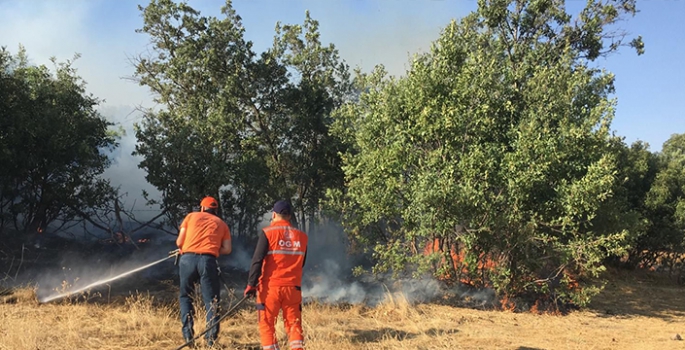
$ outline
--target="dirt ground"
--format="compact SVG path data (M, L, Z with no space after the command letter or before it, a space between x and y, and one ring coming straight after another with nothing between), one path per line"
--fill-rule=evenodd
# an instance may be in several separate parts
M573 312L565 316L542 315L455 307L436 303L413 305L396 295L377 307L350 305L328 305L313 303L304 306L303 315L307 349L513 349L522 350L547 349L685 349L685 341L671 339L677 334L685 335L685 288L652 274L641 272L614 272L607 287L588 309ZM182 343L174 286L168 283L150 291L140 291L129 296L112 296L111 288L106 298L101 292L91 295L89 301L67 299L46 304L39 304L32 289L24 288L0 297L0 350L113 349L174 349ZM256 315L252 304L246 303L235 316L227 319L222 324L219 342L223 349L260 349ZM198 332L204 328L203 322L196 322ZM278 331L283 336L282 326Z

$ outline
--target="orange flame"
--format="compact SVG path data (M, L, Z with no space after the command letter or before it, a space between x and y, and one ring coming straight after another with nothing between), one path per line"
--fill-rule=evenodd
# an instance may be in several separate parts
M452 244L449 251L449 255L451 259L451 266L455 272L459 275L459 280L461 283L473 286L489 286L488 281L479 279L478 280L474 280L468 277L469 267L465 260L465 256L466 254L464 250L458 250L455 244ZM476 267L477 271L491 271L495 269L497 265L496 261L489 255L484 254L480 254L477 260ZM440 243L440 240L436 238L425 246L423 253L425 255L436 253L444 253L444 250ZM452 280L457 276L451 276L448 272L437 278L444 280ZM446 264L445 258L441 258L440 264Z
M508 311L512 312L516 310L516 305L515 301L506 294L502 297L501 302L501 309L504 311Z
M442 280L457 280L464 284L475 287L492 287L491 283L486 279L487 272L491 272L496 269L500 261L494 258L492 254L480 254L477 260L476 269L481 277L470 277L469 268L468 264L465 259L466 253L463 249L458 250L456 244L452 244L449 248L449 254L451 262L451 266L458 276L452 276L449 272L437 277ZM552 301L547 295L539 295L530 308L530 312L538 314L560 315L561 311L556 301ZM570 291L578 291L582 288L578 280L578 276L568 269L564 269L562 277L567 281L566 288ZM431 242L427 242L422 254L426 255L437 253L442 253L446 252L439 239L435 239ZM501 309L505 311L514 311L518 308L512 294L505 294L500 301ZM438 262L443 265L447 263L445 256ZM546 282L538 282L539 285ZM531 277L528 282L533 280Z

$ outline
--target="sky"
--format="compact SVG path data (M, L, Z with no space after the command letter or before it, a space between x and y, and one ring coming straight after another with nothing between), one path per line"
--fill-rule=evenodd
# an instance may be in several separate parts
M73 58L76 52L82 56L73 64L87 83L88 92L104 100L99 107L101 113L127 131L114 155L114 165L104 174L129 195L128 206L133 207L133 199L137 199L134 209L143 209L139 195L143 189L155 194L155 189L144 180L145 173L136 167L140 159L130 156L136 143L132 125L140 118L135 106L154 107L152 96L147 89L127 79L135 71L130 58L146 51L149 38L134 31L143 25L137 5L145 5L147 0L0 0L0 45L16 53L19 44L24 46L32 62L49 65L52 55L61 61ZM319 21L322 42L335 44L341 56L349 65L369 72L376 64L383 64L391 75L402 75L408 67L409 58L415 53L426 51L451 19L458 19L476 8L476 0L233 0L233 6L243 20L247 39L253 41L255 51L260 52L271 45L276 23L302 23L306 9ZM629 143L639 140L649 143L652 151L659 151L662 145L673 133L685 133L685 29L685 0L638 0L639 14L620 25L633 35L641 35L645 43L646 54L637 56L633 50L626 49L605 59L599 60L599 64L616 75L617 111L611 127ZM224 0L189 0L189 4L205 15L218 15ZM570 11L584 6L584 0L566 0Z

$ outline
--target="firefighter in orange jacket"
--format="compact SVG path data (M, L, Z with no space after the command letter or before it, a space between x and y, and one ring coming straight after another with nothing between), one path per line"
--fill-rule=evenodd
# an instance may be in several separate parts
M196 282L200 282L202 298L204 302L206 311L206 322L209 329L205 336L207 343L210 347L214 345L220 331L218 309L220 301L220 279L217 258L221 255L231 254L232 248L230 231L227 225L218 215L218 202L213 197L204 197L200 204L200 212L191 213L186 216L181 225L179 235L176 242L180 252L179 265L180 290L179 299L181 313L182 331L185 341L192 343L194 336L194 321L193 294Z
M302 298L301 291L302 271L306 257L308 238L307 234L291 225L290 220L292 213L292 206L286 201L277 201L273 208L271 224L260 232L258 242L253 257L248 279L248 283L244 296L257 295L257 305L261 342L263 350L280 349L276 338L275 323L282 308L285 329L288 334L290 349L303 349L303 334L301 318L301 308Z

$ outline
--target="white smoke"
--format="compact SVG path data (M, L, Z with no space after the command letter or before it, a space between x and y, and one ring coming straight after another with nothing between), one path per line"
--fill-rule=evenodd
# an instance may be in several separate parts
M358 304L368 302L369 293L365 287L359 281L350 281L343 277L347 274L341 269L340 264L332 260L325 260L317 265L307 274L305 274L303 284L303 298L306 300L315 300L327 303L345 303Z
M232 247L232 252L225 259L225 263L221 265L226 265L232 268L242 271L249 271L251 265L252 253L253 253L246 245L236 241L237 240L233 240Z
M318 265L320 269L315 269L304 277L303 290L303 297L306 302L314 301L329 304L363 304L371 306L377 305L395 297L400 296L410 304L431 302L444 295L448 291L444 285L435 279L429 277L419 278L406 278L396 279L389 275L371 275L354 278L350 271L342 270L340 265L332 260L326 260Z
M498 300L495 291L489 288L476 288L465 285L456 285L446 290L444 296L446 299L459 301L461 305L465 306L483 308L490 308L496 306Z
M370 266L370 258L362 254L352 254L349 250L349 242L340 225L330 223L324 226L318 226L309 235L310 239L306 264L303 279L303 297L306 302L313 301L330 304L337 304L341 303L352 304L378 305L396 296L400 296L409 303L423 303L432 301L446 293L446 287L432 277L398 279L388 275L373 275L353 276L352 269L360 265Z

